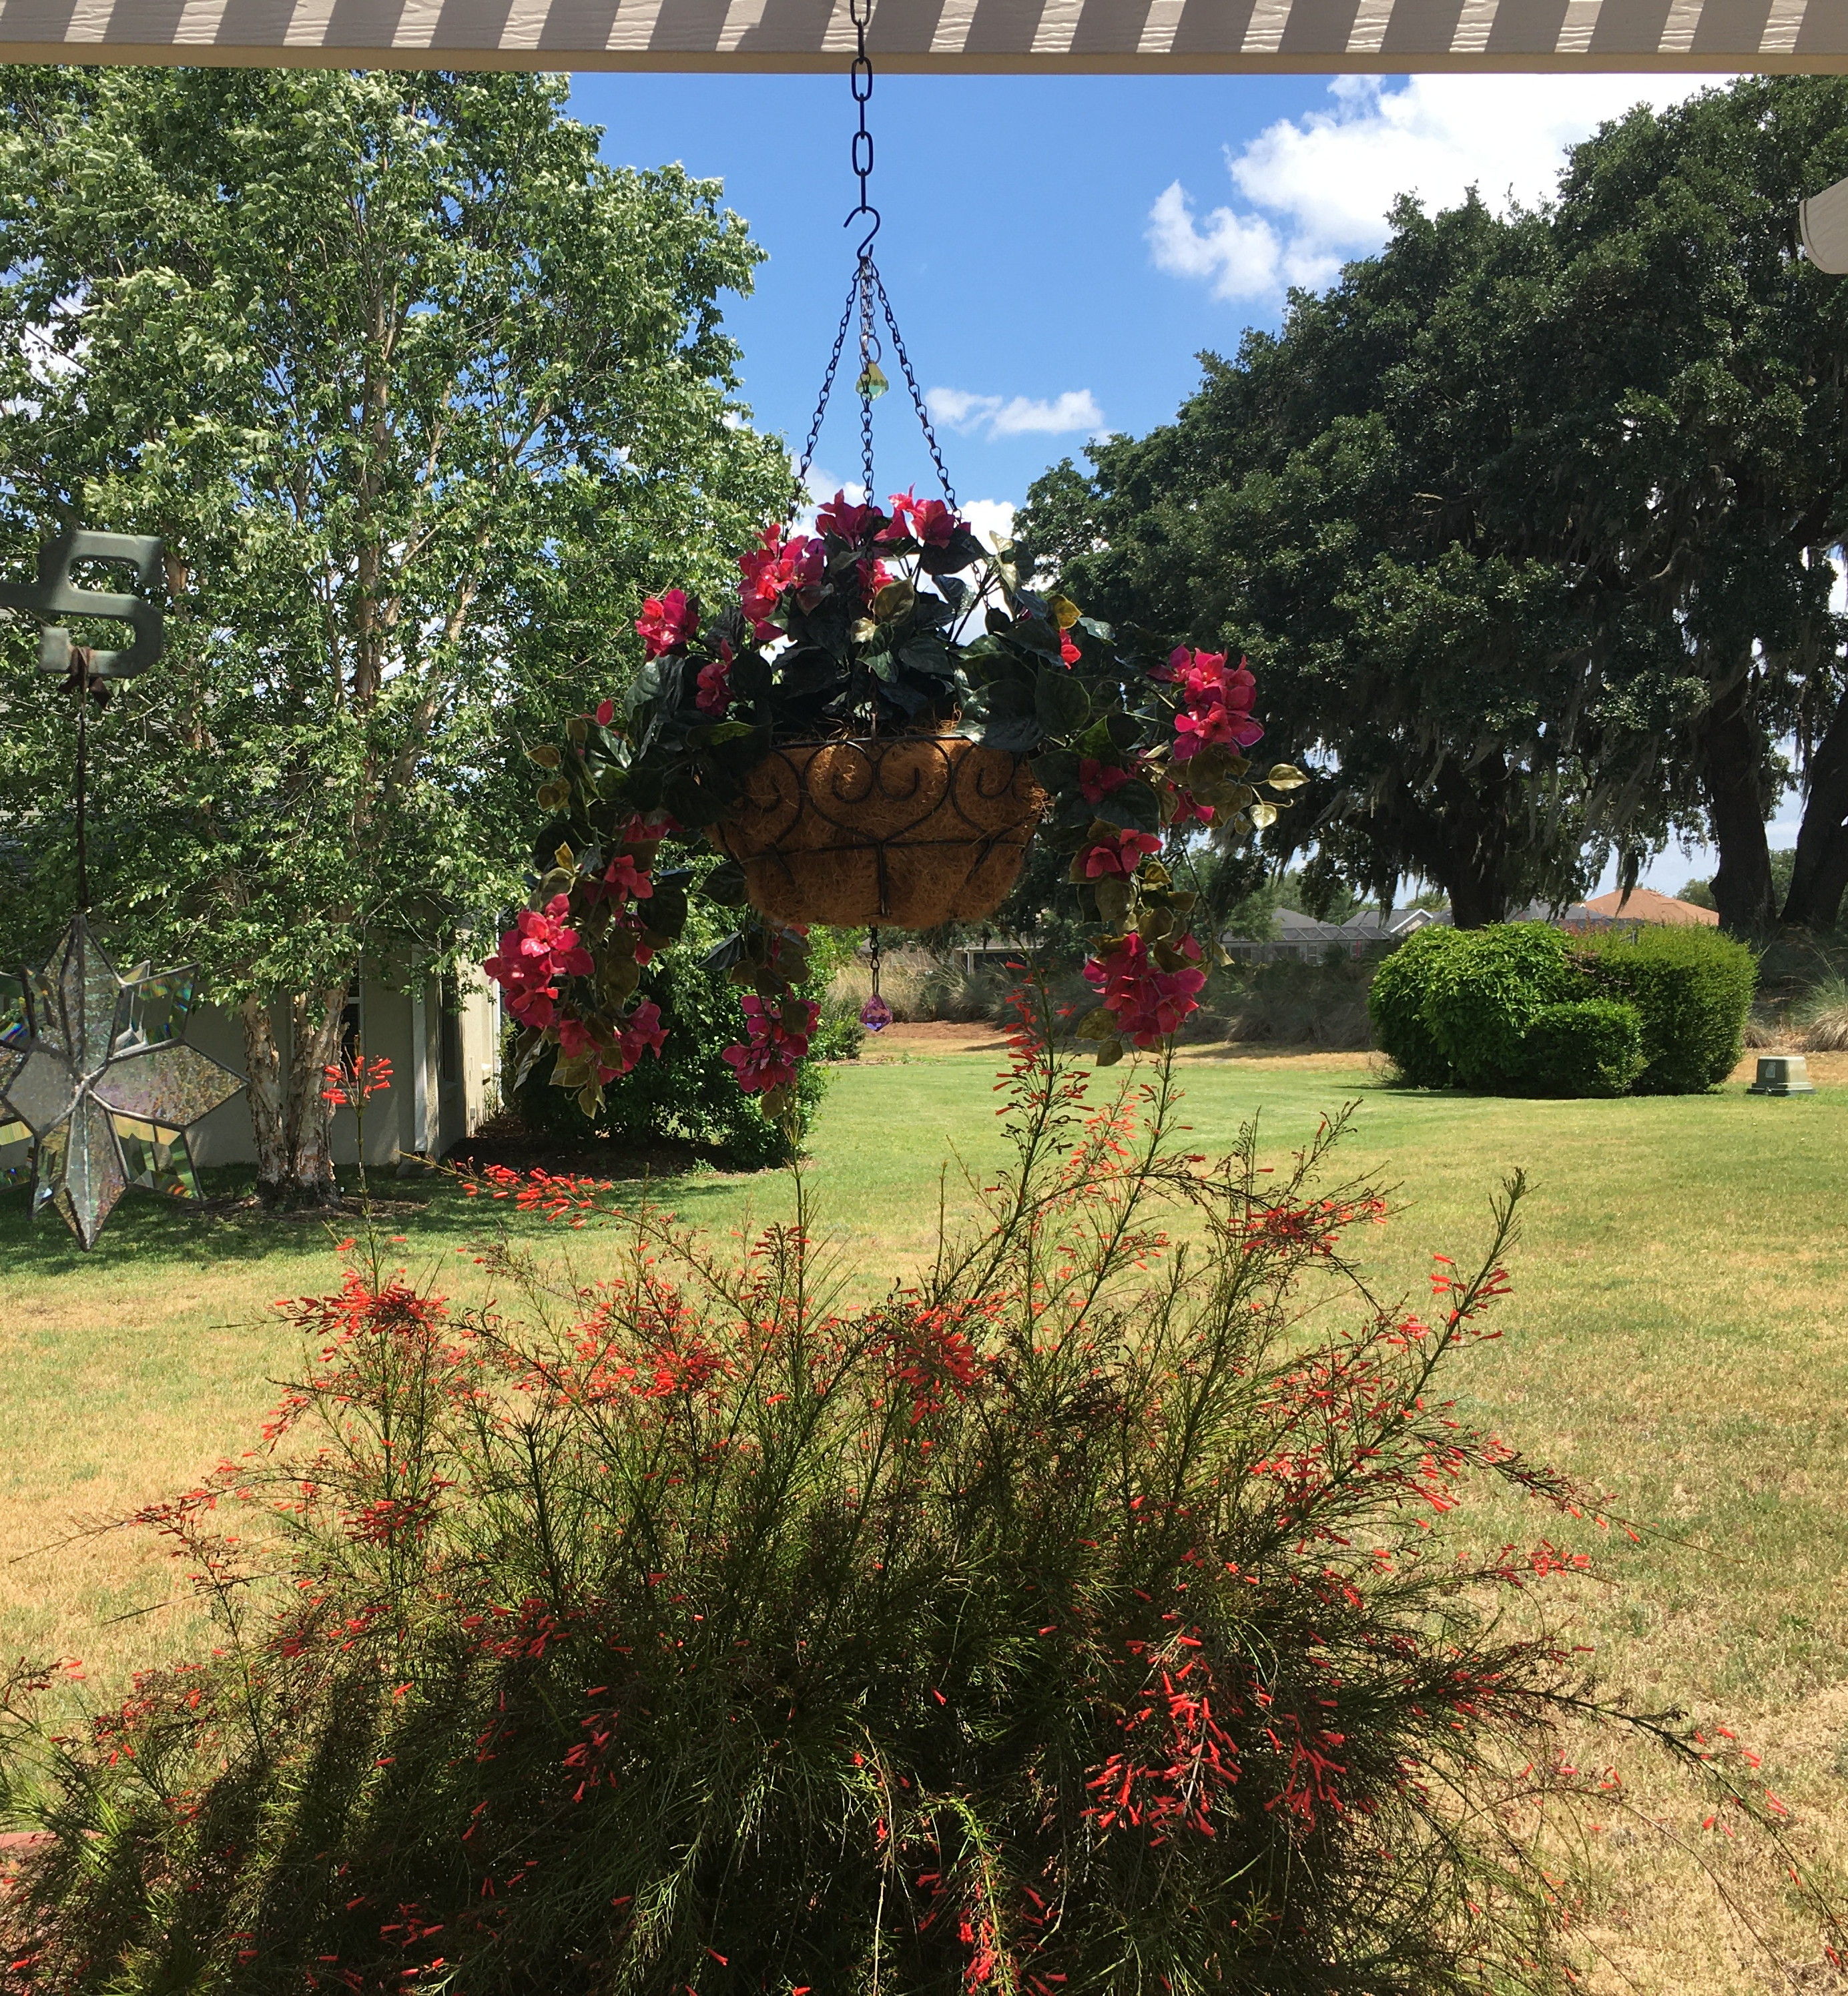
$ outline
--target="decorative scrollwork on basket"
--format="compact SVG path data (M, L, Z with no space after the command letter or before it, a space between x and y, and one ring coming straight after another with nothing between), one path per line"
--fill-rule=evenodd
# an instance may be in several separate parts
M771 920L923 929L989 915L1010 890L1047 799L1023 759L952 734L786 744L775 749L745 774L744 800L708 832L713 843L742 867L751 905Z

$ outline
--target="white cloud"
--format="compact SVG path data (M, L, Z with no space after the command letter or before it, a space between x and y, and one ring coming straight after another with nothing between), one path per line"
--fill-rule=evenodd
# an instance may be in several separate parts
M1017 395L1010 399L938 386L927 391L924 399L933 420L962 434L985 429L989 439L1031 434L1060 435L1076 432L1095 435L1103 428L1103 414L1089 389L1069 391L1049 401Z
M1213 280L1213 295L1227 299L1266 294L1277 289L1280 246L1273 227L1261 216L1238 215L1223 205L1211 211L1203 231L1196 219L1190 200L1178 180L1160 195L1151 212L1147 235L1157 267L1175 275Z
M957 389L940 387L927 391L926 405L934 420L959 432L967 432L994 416L1003 405L1002 397L982 395Z
M1422 75L1392 89L1379 77L1340 77L1329 86L1334 108L1275 122L1226 158L1229 175L1247 208L1216 207L1201 222L1179 181L1164 191L1150 212L1147 234L1158 268L1211 283L1214 295L1226 300L1272 297L1286 284L1317 287L1331 281L1344 260L1376 250L1386 239L1386 212L1399 194L1414 194L1430 211L1455 205L1472 184L1499 210L1512 199L1533 206L1553 194L1566 148L1640 102L1660 108L1721 79L1698 77Z
M960 511L977 536L992 551L998 542L1013 539L1013 523L1017 510L1013 501L982 499L964 502Z

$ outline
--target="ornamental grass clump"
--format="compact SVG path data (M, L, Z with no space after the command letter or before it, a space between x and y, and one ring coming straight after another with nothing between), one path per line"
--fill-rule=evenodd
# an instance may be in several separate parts
M221 1623L209 1655L150 1674L83 1740L19 1731L7 1750L6 1813L47 1830L0 1904L11 1987L33 1991L777 1992L1431 1993L1545 1982L1566 1894L1533 1843L1541 1812L1613 1784L1567 1765L1554 1728L1592 1709L1562 1642L1500 1621L1502 1605L1585 1561L1550 1536L1595 1507L1439 1397L1451 1358L1493 1330L1519 1184L1504 1197L1475 1273L1441 1259L1417 1308L1375 1303L1350 1257L1385 1208L1369 1186L1323 1185L1339 1118L1281 1172L1260 1165L1254 1130L1218 1163L1187 1151L1168 1067L1099 1106L1044 1038L1021 1031L1006 1086L1012 1153L915 1278L863 1303L815 1237L800 1179L794 1218L735 1251L645 1205L617 1211L586 1183L500 1175L482 1192L609 1228L607 1272L592 1282L506 1243L483 1248L498 1300L466 1313L358 1253L335 1292L288 1306L314 1356L251 1451L135 1520L174 1541ZM1529 1494L1544 1515L1532 1542L1464 1558L1440 1528L1473 1477Z

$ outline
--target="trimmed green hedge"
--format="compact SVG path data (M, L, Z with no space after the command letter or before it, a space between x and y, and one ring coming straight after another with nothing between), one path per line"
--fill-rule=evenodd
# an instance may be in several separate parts
M1448 931L1449 945L1430 956L1423 1013L1460 1086L1488 1092L1507 1092L1523 1084L1529 1072L1523 1042L1529 1024L1541 1008L1578 996L1564 934L1546 923L1500 924L1474 931Z
M1739 1058L1756 975L1756 958L1748 948L1711 928L1649 926L1571 937L1546 924L1523 922L1463 931L1431 927L1412 937L1379 966L1368 1001L1376 1041L1411 1086L1459 1086L1487 1093L1575 1095L1701 1092L1723 1080Z
M1530 1083L1534 1093L1572 1097L1619 1096L1629 1092L1646 1067L1641 1018L1633 1005L1593 997L1543 1007L1530 1020L1523 1049Z
M1640 1015L1647 1065L1635 1086L1637 1093L1682 1093L1705 1091L1722 1082L1742 1057L1743 1030L1755 987L1758 958L1750 947L1712 927L1650 925L1575 938L1573 955L1581 975L1597 995L1626 1003Z
M1453 1078L1450 1062L1423 1013L1425 990L1434 958L1448 947L1457 931L1431 926L1413 934L1379 963L1367 993L1368 1009L1375 1041L1395 1062L1402 1079L1413 1086L1437 1088L1449 1086Z

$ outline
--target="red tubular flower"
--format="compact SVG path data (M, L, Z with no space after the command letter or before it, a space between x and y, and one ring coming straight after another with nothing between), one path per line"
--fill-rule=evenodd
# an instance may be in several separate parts
M1145 1051L1172 1034L1198 1005L1197 995L1206 983L1205 973L1196 967L1202 952L1192 935L1183 937L1174 952L1186 961L1182 967L1165 971L1159 967L1146 941L1134 931L1120 939L1106 958L1086 961L1083 976L1100 993L1103 1005L1117 1015L1120 1031Z
M683 647L698 631L698 618L683 590L676 588L668 591L662 597L645 599L642 615L635 621L635 628L643 638L645 654L649 659Z
M1093 879L1107 877L1130 878L1143 858L1159 850L1161 840L1152 835L1128 828L1118 829L1110 839L1097 841L1082 855L1085 878Z
M1086 802L1096 804L1130 781L1130 773L1124 768L1086 758L1079 762L1079 776L1080 791Z
M1062 630L1060 633L1061 654L1063 662L1068 669L1077 665L1082 659L1082 652L1072 638L1069 630Z

